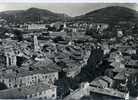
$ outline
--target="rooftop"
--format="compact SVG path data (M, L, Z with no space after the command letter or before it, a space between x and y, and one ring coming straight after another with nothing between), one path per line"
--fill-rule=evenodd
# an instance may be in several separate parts
M102 95L107 95L120 98L124 98L122 99L126 98L126 93L121 92L113 89L107 88L102 88L92 87L92 86L88 89L91 89L89 90L95 93L104 94Z
M89 84L93 86L94 84L94 86L103 87L108 87L108 82L110 84L114 81L112 79L106 76L102 76L98 77Z
M114 78L114 79L123 80L128 76L130 76L132 74L138 73L138 70L130 68L126 68L128 69L125 69L119 72Z
M22 77L35 74L46 74L56 72L58 72L60 69L57 65L52 63L52 64L45 65L33 66L32 65L33 70L31 71L29 71L29 68L27 69L23 67L17 68L11 68L12 72L6 73L2 73L1 78L15 78Z

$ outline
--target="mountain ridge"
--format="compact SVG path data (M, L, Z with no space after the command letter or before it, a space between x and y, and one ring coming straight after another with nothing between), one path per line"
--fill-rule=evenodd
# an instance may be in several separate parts
M112 22L125 21L131 21L138 18L138 14L137 11L134 10L126 7L116 6L110 6L108 7L102 8L92 11L89 12L85 14L80 16L76 16L75 19L76 20L83 20L87 21L102 22L110 22L108 23Z
M68 15L63 13L56 13L49 10L42 9L31 7L33 8L30 8L26 10L16 10L6 11L0 12L0 17L8 21L9 22L20 22L18 23L30 22L45 21L51 21L58 20L56 21L61 20L59 21L64 20L72 18Z
M0 12L0 17L5 19L9 21L7 22L16 22L18 23L31 22L44 21L42 22L57 21L63 21L68 20L77 21L81 21L104 22L110 23L114 22L123 21L138 21L138 12L132 9L126 7L116 6L110 6L108 7L102 8L92 11L89 12L79 16L72 17L66 14L62 13L56 13L46 9L35 8L33 7L26 10L16 10L6 11Z

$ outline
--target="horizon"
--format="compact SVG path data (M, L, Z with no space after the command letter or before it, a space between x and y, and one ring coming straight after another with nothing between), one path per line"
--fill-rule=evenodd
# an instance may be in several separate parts
M134 10L138 11L138 9L137 4L133 3L42 3L44 4L40 3L10 3L8 4L0 4L0 12L7 11L23 10L26 10L30 8L36 8L41 9L48 10L52 12L57 13L67 14L69 16L73 17L83 15L89 12L103 8L114 6L117 6L129 8Z

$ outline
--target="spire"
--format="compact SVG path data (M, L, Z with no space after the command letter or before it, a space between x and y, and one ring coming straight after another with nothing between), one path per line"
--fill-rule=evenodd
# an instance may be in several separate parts
M34 51L38 51L39 49L37 37L38 36L34 35Z

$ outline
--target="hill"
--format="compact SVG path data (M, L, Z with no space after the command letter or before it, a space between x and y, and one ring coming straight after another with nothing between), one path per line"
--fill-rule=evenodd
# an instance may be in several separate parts
M9 11L5 11L0 13L0 17L8 21L8 22L17 23L32 22L36 22L40 21L43 22L56 21L60 20L61 21L70 19L70 17L68 15L64 14L55 13L48 10L41 9L35 8L30 8L26 10L21 10Z
M109 7L103 8L93 11L89 12L83 15L75 17L75 20L88 21L98 22L102 22L111 23L121 21L136 21L138 18L138 13L134 10L124 7L116 6L113 6Z
M137 11L131 9L126 7L115 6L111 6L111 7L102 8L94 11L92 11L80 16L77 16L73 18L65 14L61 14L52 12L48 10L36 8L30 8L26 10L20 10L8 11L0 12L0 17L8 21L9 24L9 22L16 23L22 23L27 22L25 23L38 22L44 22L59 21L71 20L74 21L86 21L90 22L90 21L94 22L107 23L112 23L122 21L138 21L138 15Z

